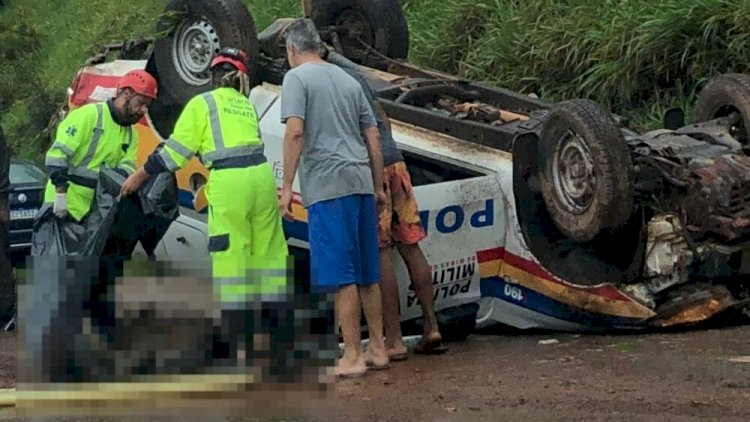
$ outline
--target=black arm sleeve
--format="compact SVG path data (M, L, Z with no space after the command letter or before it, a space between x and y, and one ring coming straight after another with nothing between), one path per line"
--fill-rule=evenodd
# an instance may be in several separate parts
M69 179L67 173L68 169L64 167L47 166L47 171L49 175L51 183L56 187L67 187Z
M144 169L149 175L153 175L168 171L168 170L162 158L156 153L151 153L148 158L144 165Z

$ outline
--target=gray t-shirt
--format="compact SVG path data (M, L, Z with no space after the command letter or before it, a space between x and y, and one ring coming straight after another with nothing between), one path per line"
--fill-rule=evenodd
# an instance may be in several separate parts
M374 94L364 77L360 75L354 70L350 68L343 68L346 72L357 80L362 87L372 111L375 116L381 139L383 162L384 166L388 166L397 162L404 160L403 156L396 145L391 133L386 126L376 109L376 99Z
M298 117L304 120L304 136L299 168L300 185L303 205L307 207L317 202L354 194L374 194L369 156L363 135L364 130L376 125L375 119L362 89L357 81L336 65L325 63L306 63L287 72L282 83L281 122L285 123L289 117Z

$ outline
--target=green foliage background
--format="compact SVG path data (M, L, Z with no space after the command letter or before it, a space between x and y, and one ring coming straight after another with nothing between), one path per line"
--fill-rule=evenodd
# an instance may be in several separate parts
M630 117L639 128L658 127L664 109L678 105L689 111L703 82L720 72L747 72L750 47L750 0L491 0L401 0L409 23L411 36L410 60L415 63L526 93L533 92L549 102L580 96L594 99L612 111ZM64 102L67 87L79 67L104 44L142 36L153 36L156 20L167 0L6 0L0 4L0 119L15 154L38 160L48 146L49 134L45 131L58 106ZM300 0L245 0L253 14L259 31L279 17L300 16Z

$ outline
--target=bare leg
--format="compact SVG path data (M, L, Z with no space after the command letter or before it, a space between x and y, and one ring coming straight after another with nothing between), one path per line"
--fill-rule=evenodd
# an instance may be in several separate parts
M344 287L341 287L337 295L337 311L344 342L344 354L338 362L337 375L349 376L364 373L367 369L361 347L360 324L360 314L361 310L356 285L352 284Z
M385 342L385 347L389 358L392 359L397 356L407 354L407 349L403 342L400 324L400 315L399 292L391 254L392 248L381 248L380 252L381 272L382 276L381 283L381 291L383 311Z
M434 309L433 291L433 287L430 267L422 251L418 244L411 245L397 244L398 249L405 262L409 272L411 280L420 303L425 321L423 338L422 340L428 344L433 343L439 343L442 339L439 331Z
M384 366L389 364L389 360L385 348L383 334L383 318L381 296L380 288L378 284L373 284L368 286L359 286L360 297L362 298L362 303L369 332L369 341L368 343L366 361L376 366Z

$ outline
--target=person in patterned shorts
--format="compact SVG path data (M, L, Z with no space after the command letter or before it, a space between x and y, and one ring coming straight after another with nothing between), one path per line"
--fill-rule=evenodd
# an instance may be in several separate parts
M384 174L383 179L386 201L378 216L378 239L380 251L381 275L381 294L383 306L385 345L390 361L406 360L408 356L406 347L403 341L400 325L400 316L399 293L391 252L395 246L405 263L422 310L425 322L423 335L413 351L418 354L434 354L443 353L448 350L443 346L434 309L433 289L431 269L419 245L420 241L427 236L420 220L419 211L413 192L411 178L401 153L396 145L391 132L390 122L383 108L376 102L374 94L365 79L352 68L344 63L339 64L333 56L328 60L337 64L358 81L362 87L375 116L382 142Z

